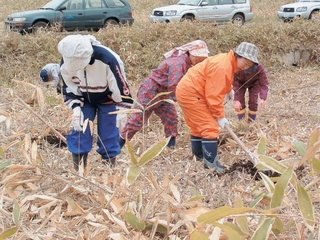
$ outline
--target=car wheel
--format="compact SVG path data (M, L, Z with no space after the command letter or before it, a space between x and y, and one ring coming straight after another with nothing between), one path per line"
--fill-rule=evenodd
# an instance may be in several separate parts
M184 15L181 20L182 21L194 21L194 19L195 21L194 16L190 15Z
M316 10L312 12L311 13L309 19L314 20L319 20L320 18L320 11Z
M242 15L238 14L234 15L234 16L232 20L232 24L233 23L237 25L240 26L244 24L244 17Z
M120 24L114 19L109 19L105 21L104 27L113 26L117 26Z
M32 26L32 32L35 33L39 31L47 31L49 27L49 24L45 22L41 21L39 21L35 23Z

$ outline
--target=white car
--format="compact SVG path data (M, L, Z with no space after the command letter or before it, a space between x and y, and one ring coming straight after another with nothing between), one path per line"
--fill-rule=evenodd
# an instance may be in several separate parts
M285 21L290 21L295 18L311 19L315 17L318 13L319 15L320 5L320 0L296 0L298 1L294 3L281 6L277 14L277 16L281 19Z
M252 5L249 0L181 0L174 5L172 5L153 9L152 13L149 18L151 22L179 22L184 20L188 20L193 21L193 20L209 22L215 22L219 24L227 22L232 22L236 24L243 25L247 21L253 20L254 15L252 11Z

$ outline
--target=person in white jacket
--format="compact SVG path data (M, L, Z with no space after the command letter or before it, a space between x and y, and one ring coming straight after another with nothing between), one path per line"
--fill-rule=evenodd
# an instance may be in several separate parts
M116 123L117 115L108 113L115 111L121 107L126 107L130 108L133 102L130 90L127 82L123 63L119 55L109 48L104 46L91 35L77 35L70 35L62 39L58 45L58 50L62 56L61 63L61 72L63 83L62 89L66 106L73 110L72 121L73 130L66 138L69 150L72 154L75 171L76 171L81 161L86 168L88 153L92 150L93 134L88 126L83 132L83 122L86 118L93 122L97 115L97 131L98 135L97 142L98 147L97 151L105 161L109 162L112 168L115 165L116 157L120 152L119 139L119 130Z

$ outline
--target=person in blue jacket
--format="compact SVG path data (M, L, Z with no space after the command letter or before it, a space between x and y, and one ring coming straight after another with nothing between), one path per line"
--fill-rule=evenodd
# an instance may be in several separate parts
M116 125L116 115L108 113L115 111L117 106L127 107L130 108L132 103L131 93L126 78L124 65L118 54L113 51L96 40L94 36L90 35L69 35L61 40L58 45L58 50L62 56L61 63L61 72L63 83L62 89L66 106L73 110L72 119L72 124L73 128L71 133L67 135L67 141L68 149L72 154L74 166L75 170L79 170L79 165L82 161L85 168L87 165L88 154L92 148L93 140L93 131L88 126L83 132L83 122L87 119L93 122L97 115L97 143L98 147L97 151L112 167L115 165L116 157L120 152L119 139L119 131Z

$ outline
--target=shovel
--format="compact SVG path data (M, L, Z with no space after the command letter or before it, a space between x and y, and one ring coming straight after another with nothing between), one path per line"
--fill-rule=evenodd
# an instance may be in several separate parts
M229 124L225 124L225 127L232 137L240 146L246 153L249 158L249 159L253 164L255 168L259 162L259 159L252 153L248 150L244 144L235 134L230 127Z

